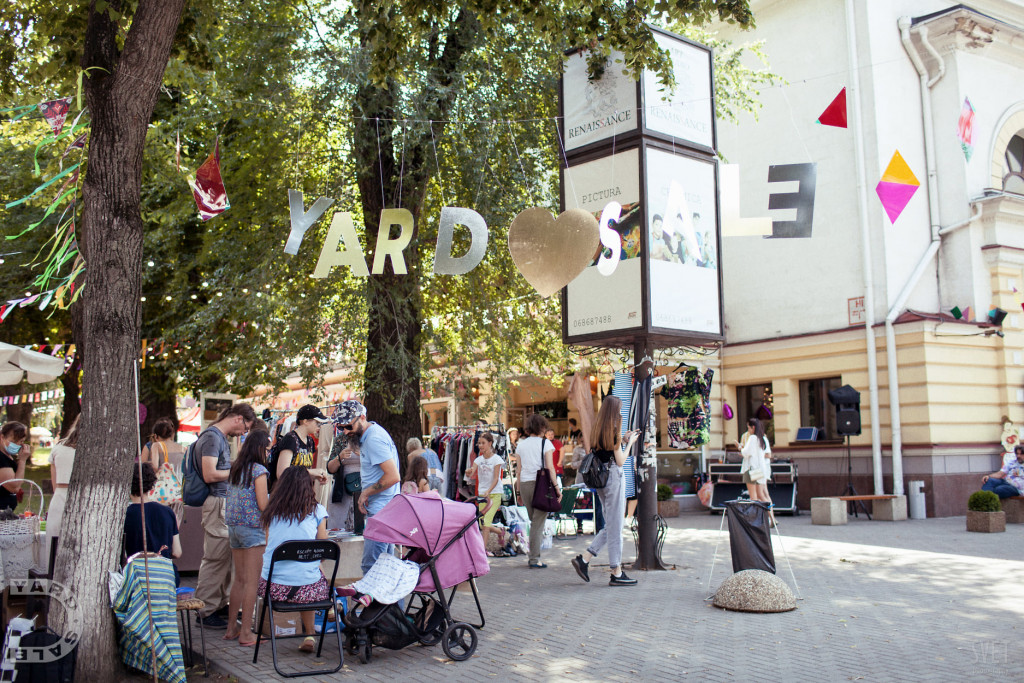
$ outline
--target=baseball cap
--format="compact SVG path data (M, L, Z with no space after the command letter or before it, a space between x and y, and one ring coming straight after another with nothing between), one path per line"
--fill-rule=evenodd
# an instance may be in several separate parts
M333 419L336 425L348 425L352 423L360 417L367 414L366 407L357 400L352 399L342 402L334 414Z
M316 405L308 404L301 407L296 414L296 421L299 422L306 420L313 419L320 423L325 423L330 421L327 419Z

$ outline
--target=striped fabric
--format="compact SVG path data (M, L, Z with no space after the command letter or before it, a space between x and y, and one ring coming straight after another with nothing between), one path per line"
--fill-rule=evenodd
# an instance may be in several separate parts
M624 435L627 430L633 390L633 373L624 371L617 371L614 376L613 394L622 401L621 411L622 419L621 434ZM625 485L625 494L628 499L636 496L633 456L629 456L623 466Z
M170 560L162 557L150 557L148 562L151 608L152 612L157 660L157 677L170 683L186 683L186 679L177 623L175 584L173 566ZM122 626L120 641L120 647L123 661L129 666L152 675L151 639L147 606L146 571L142 557L129 562L124 571L125 578L114 604L115 615Z

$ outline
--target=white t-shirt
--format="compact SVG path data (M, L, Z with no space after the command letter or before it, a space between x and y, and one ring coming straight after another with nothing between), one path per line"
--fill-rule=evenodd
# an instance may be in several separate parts
M496 476L500 473L503 462L501 457L492 453L491 457L487 458L479 456L474 460L474 465L477 469L477 495L485 495L494 481ZM501 489L497 487L494 492L501 493Z
M532 436L519 441L516 452L521 461L519 476L519 481L535 481L537 472L546 463L541 453L542 437ZM545 453L554 453L554 447L550 440L543 439Z

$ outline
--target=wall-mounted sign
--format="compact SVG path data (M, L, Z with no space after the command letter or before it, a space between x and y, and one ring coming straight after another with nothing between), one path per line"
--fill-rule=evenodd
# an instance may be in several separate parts
M652 327L714 335L721 335L721 297L719 273L719 242L714 162L678 155L648 146L645 150L646 212L650 250L649 273L649 295Z
M563 312L569 336L576 336L642 328L641 219L639 150L635 148L605 157L571 166L563 171L564 206L568 209L579 208L592 213L598 220L609 202L617 202L621 207L619 221L609 222L608 226L617 233L619 241L619 262L609 275L601 274L600 264L603 251L609 248L602 244L595 254L591 264L567 286Z
M612 51L602 76L594 81L588 77L587 51L579 50L568 57L561 86L562 107L564 116L562 134L566 155L589 150L617 139L623 142L642 135L663 138L676 144L706 152L713 152L715 145L714 109L711 50L707 47L659 29L651 29L658 45L669 52L675 84L671 91L665 89L656 73L644 72L639 82L626 75L621 53Z

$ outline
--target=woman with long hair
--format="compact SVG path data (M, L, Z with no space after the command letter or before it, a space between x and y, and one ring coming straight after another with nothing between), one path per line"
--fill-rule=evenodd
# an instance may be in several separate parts
M622 441L620 436L622 427L621 400L613 395L609 395L603 401L591 434L592 449L597 459L609 464L609 475L605 487L596 490L604 511L605 524L586 551L587 559L580 553L571 562L578 575L585 581L589 583L589 564L606 545L611 575L608 585L615 586L636 585L637 580L627 576L621 569L622 535L625 512L625 485L623 467L629 452L639 435L639 431L626 432L626 441Z
M747 432L744 436L743 443L735 442L743 456L741 471L743 481L747 487L750 500L755 501L761 501L771 505L772 503L767 487L767 482L770 476L770 461L771 449L761 421L753 416L747 420ZM775 525L774 515L770 513L772 526Z
M51 450L49 461L53 493L48 507L46 529L48 548L51 552L60 535L62 519L67 498L67 491L72 473L77 445L79 422L82 415L78 414L72 423L66 434Z
M323 539L328 538L326 522L328 516L324 507L317 503L308 469L300 465L293 465L284 470L274 486L273 496L262 513L262 525L267 534L267 543L263 558L261 576L258 587L258 595L262 597L269 591L274 600L283 602L308 603L327 600L330 594L330 588L318 564L284 561L276 564L272 584L267 581L273 552L285 541ZM311 653L315 647L313 611L300 612L304 631L308 636L298 649Z
M410 459L405 478L402 485L401 492L404 494L412 494L425 492L430 490L428 478L428 465L427 460L423 456L417 455Z
M234 568L234 575L229 598L227 630L224 639L229 640L238 639L239 645L253 646L257 640L252 636L252 620L256 597L256 592L262 566L262 553L267 541L261 518L262 511L268 507L268 471L265 459L270 448L270 435L264 430L251 431L241 447L229 473L225 515ZM240 609L242 613L240 628L233 617Z

